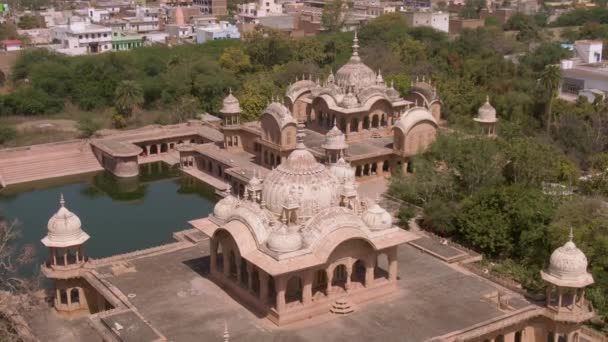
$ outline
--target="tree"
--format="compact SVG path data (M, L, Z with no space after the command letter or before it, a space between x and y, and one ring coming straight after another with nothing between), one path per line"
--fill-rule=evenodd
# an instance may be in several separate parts
M341 30L344 25L346 18L346 9L348 8L346 0L331 0L326 2L322 12L321 23L323 28L330 32L337 32Z
M33 245L17 246L21 233L18 222L8 222L5 217L0 216L0 330L0 340L11 342L23 341L22 337L17 332L15 328L15 322L10 318L11 314L18 312L21 314L28 311L36 304L36 299L33 293L38 287L35 279L28 279L20 277L19 273L22 267L30 264L34 259L34 249Z
M126 80L120 83L116 88L115 93L115 101L114 101L117 112L126 117L130 116L135 108L142 105L144 101L142 88L134 81Z
M559 65L547 65L541 75L540 81L540 85L542 90L545 95L545 113L546 117L545 121L546 129L547 133L550 133L553 117L552 109L553 103L557 96L561 81L561 71Z
M17 24L20 29L26 29L24 30L31 29L41 27L40 22L41 22L41 18L37 16L28 15L24 15L19 18L18 24Z
M184 122L195 117L199 109L198 100L194 97L190 95L186 95L181 97L180 97L175 106L174 115L175 121L179 123L180 122Z
M225 50L220 57L219 62L222 67L227 69L235 73L245 72L251 69L251 62L249 57L241 48L237 47L230 47Z
M14 139L17 135L17 131L12 127L6 126L0 126L0 144L3 144L9 141Z

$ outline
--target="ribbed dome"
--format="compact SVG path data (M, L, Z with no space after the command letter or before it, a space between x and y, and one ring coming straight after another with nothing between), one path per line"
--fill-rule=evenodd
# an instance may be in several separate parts
M558 248L551 254L549 266L547 270L547 273L563 279L569 278L574 280L579 277L587 275L587 268L588 262L586 257L582 251L576 247L573 241L568 241L562 246Z
M216 203L214 207L213 214L215 218L222 220L226 220L233 212L238 202L238 200L231 194L229 188L225 197Z
M342 132L337 126L334 119L334 125L332 129L328 131L328 132L325 136L324 142L321 147L327 150L342 150L347 148L346 140L345 136Z
M318 209L338 204L339 188L339 183L336 177L323 165L317 162L315 158L306 148L303 142L304 133L300 130L298 134L298 142L296 148L283 163L266 175L263 185L262 196L267 208L278 216L281 212L283 205L290 196L295 196L300 206L298 210L298 217L304 218L311 217Z
M332 164L329 168L330 172L335 176L336 176L341 184L354 181L355 179L355 170L351 167L349 163L344 160L344 158L340 158L336 163Z
M353 42L353 53L349 61L338 70L336 74L336 83L344 88L353 84L358 88L364 88L372 85L376 83L376 75L373 70L363 63L362 62L358 54L358 47L359 49L357 34L355 31L355 36Z
M224 114L233 114L240 113L241 111L240 104L238 100L235 96L233 96L231 89L230 92L228 96L224 98L223 102L223 106L220 112Z
M290 229L284 225L281 225L281 227L273 231L269 236L266 242L267 246L270 250L281 253L292 252L300 249L303 244L303 240L301 234L294 229Z
M342 98L341 106L345 108L353 108L359 106L359 102L356 96L349 90L346 95ZM351 86L352 89L355 86Z
M491 123L493 123L497 121L496 114L496 109L491 105L489 101L489 97L487 97L485 102L478 110L478 115L474 120L478 122Z
M61 194L60 204L60 208L49 220L47 225L48 233L46 237L41 240L43 244L48 247L58 247L60 248L81 245L89 239L89 235L81 229L81 222L78 216L68 210L65 206L65 202Z
M400 93L394 88L393 81L391 81L391 85L390 88L387 89L386 93L388 97L392 100L396 100L396 99L400 98Z
M378 204L378 200L374 205L363 213L361 217L367 226L372 230L380 230L387 229L392 227L392 217L390 213L389 213Z

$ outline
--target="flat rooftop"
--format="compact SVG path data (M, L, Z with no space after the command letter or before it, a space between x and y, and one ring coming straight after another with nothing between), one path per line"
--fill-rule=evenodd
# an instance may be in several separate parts
M207 278L209 266L208 243L204 241L197 245L169 253L129 261L136 271L114 275L107 268L99 270L107 281L118 288L130 301L147 322L171 341L221 340L226 323L232 341L421 341L459 330L509 313L499 310L496 303L487 298L500 289L497 285L444 262L409 245L399 247L399 282L400 291L382 300L358 306L353 314L342 316L326 315L283 327L277 327L265 318L259 317L244 307L221 288ZM514 294L514 309L520 309L531 304Z

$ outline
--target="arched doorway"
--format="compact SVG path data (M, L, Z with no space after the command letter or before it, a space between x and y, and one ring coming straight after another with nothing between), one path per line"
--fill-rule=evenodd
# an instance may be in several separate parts
M257 270L254 265L254 268L252 272L252 286L251 290L252 290L254 294L259 295L260 287L260 283L259 285L260 280L259 279L259 275L258 270Z
M377 165L376 163L372 163L371 166L371 173L372 175L377 174Z
M68 295L66 290L60 290L60 304L68 304Z
M275 286L274 279L273 277L269 277L268 280L268 302L271 306L275 306L276 302L276 290Z
M383 162L383 166L382 168L383 172L389 172L390 168L390 165L388 160L386 160Z
M389 266L388 257L386 254L382 253L377 256L376 260L376 264L374 270L374 279L377 279L384 278L388 279L388 272Z
M295 302L302 302L302 281L300 277L296 276L292 276L288 281L286 287L285 296L285 300L287 304Z
M340 287L346 291L347 271L345 264L341 264L334 268L332 280L332 287Z
M327 274L325 270L324 269L320 269L315 272L313 280L312 290L312 294L313 298L319 293L326 295L328 294L326 293L327 287Z
M377 115L373 115L372 120L372 128L378 128L379 126L379 116Z
M162 143L160 148L160 152L163 153L169 152L168 151L168 147L167 143Z
M365 279L366 269L365 264L363 260L359 259L353 265L351 277L351 283L355 284L356 283L360 283L361 285L365 285Z
M357 165L359 166L356 166L356 171L355 173L356 177L361 177L362 175L362 169L361 165Z
M351 132L357 132L358 130L358 126L359 122L357 118L353 118L352 120L351 118L350 131Z
M154 154L158 154L158 150L157 145L151 145L150 148L150 155Z
M370 127L370 120L368 116L366 116L365 118L364 116L363 123L363 129L369 129Z

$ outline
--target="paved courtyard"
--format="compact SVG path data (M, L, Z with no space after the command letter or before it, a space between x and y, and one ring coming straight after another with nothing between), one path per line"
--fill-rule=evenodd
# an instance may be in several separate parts
M171 341L220 341L226 322L232 341L421 341L503 315L496 305L483 297L496 291L492 284L473 275L468 275L408 245L399 248L399 258L400 292L383 300L357 307L356 312L347 316L326 316L284 327L278 328L264 318L257 317L207 278L208 260L205 241L201 245L171 253L137 260L132 262L137 272L108 277L109 281L130 297L131 301L148 321ZM527 304L523 301L519 301L521 307Z

